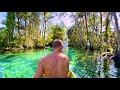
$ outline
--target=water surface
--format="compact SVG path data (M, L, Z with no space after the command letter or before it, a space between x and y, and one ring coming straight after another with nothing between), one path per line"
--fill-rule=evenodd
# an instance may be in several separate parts
M70 67L77 76L77 77L82 78L114 78L119 77L119 69L117 69L114 67L114 63L109 61L110 60L106 61L101 60L97 57L99 57L99 54L96 52L95 52L92 54L86 51L74 49L75 48L67 48L63 50L63 53L69 56L70 60ZM49 54L53 51L52 50L50 47L49 49L33 50L24 51L14 52L7 52L2 54L1 52L0 57L0 78L33 78L34 75L36 71L38 62L45 56L48 54Z

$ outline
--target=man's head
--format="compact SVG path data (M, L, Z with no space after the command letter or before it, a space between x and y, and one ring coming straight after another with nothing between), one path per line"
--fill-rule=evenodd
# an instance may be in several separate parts
M52 48L58 50L60 52L62 52L63 47L62 40L59 39L55 39L52 43Z

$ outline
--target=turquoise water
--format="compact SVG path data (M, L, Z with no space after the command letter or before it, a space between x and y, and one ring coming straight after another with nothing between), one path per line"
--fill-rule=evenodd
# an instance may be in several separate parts
M43 57L52 52L52 50L50 47L49 49L33 50L24 51L14 52L7 52L3 54L1 52L0 57L0 78L33 78L34 75L36 71L39 60L41 60ZM70 67L77 76L83 78L114 78L118 77L117 74L117 70L118 69L114 68L114 63L108 62L100 62L98 58L96 58L96 52L93 52L95 53L91 55L87 52L81 50L77 50L73 48L67 48L63 50L63 53L69 56L70 60Z
M33 50L24 52L14 53L10 53L0 54L0 75L2 79L2 77L5 78L32 78L34 75L36 71L37 65L39 60L47 54L51 53L51 49L48 49L44 50L35 50L35 51Z
M45 56L48 54L49 54L53 51L52 50L50 47L49 49L33 50L26 51L16 52L9 52L2 54L0 54L0 78L32 78L34 75L36 71L38 62ZM76 56L75 55L77 55L77 51L76 54L75 53L76 52L72 52L74 53L72 56L71 58L71 54L70 57L71 61L75 59ZM68 54L70 54L67 47L65 50L64 48L64 54L70 55ZM70 52L74 51L75 50L71 50ZM73 64L72 62L71 64Z

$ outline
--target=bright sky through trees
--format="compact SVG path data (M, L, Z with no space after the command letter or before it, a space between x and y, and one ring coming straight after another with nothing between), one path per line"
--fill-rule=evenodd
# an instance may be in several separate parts
M59 16L56 16L52 19L51 20L53 25L56 25L61 23L62 20L67 27L71 27L74 23L72 18L68 17L70 16L70 12L67 12L67 15L64 16L66 17L62 16L60 20L58 17ZM5 21L6 12L0 12L0 27L3 27L6 26L1 23L4 19ZM116 28L112 26L115 24L112 24L111 26L112 30L113 30ZM118 18L118 22L120 22L120 19L118 13L117 14ZM103 32L105 30L103 27ZM114 19L113 22L114 23Z
M53 25L56 25L61 23L62 20L68 28L69 27L73 25L75 23L71 21L74 20L69 17L70 13L71 12L66 13L69 14L64 16L66 17L62 16L60 20L58 17L59 16L54 17L51 21L52 21ZM0 27L4 27L3 23L2 25L1 23L4 19L5 21L5 18L6 12L0 12Z

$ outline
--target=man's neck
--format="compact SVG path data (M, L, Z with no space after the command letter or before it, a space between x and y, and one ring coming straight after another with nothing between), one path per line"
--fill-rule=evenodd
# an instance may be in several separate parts
M58 54L62 52L60 52L56 49L54 51L53 49L53 54Z

